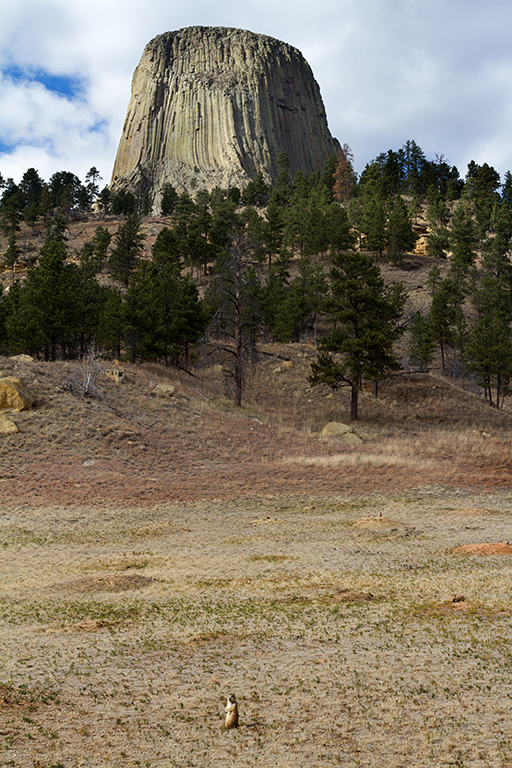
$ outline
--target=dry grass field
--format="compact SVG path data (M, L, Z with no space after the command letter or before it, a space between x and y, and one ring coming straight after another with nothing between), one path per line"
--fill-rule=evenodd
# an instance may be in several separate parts
M492 411L481 399L433 373L398 377L382 385L378 400L365 390L356 431L364 442L354 445L320 436L325 422L348 419L348 400L308 386L307 375L313 347L268 347L250 378L243 409L233 409L224 395L219 369L197 369L197 379L161 366L123 366L126 380L119 385L101 373L97 398L82 398L69 391L77 364L0 360L0 376L19 375L38 396L35 409L11 415L20 432L0 437L0 765L21 768L220 766L334 766L502 768L512 765L512 525L512 414ZM231 691L238 696L241 728L223 729L225 699ZM173 395L164 395L158 383L175 386Z

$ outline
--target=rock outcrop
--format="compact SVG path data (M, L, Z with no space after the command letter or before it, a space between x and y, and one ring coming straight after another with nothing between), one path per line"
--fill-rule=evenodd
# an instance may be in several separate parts
M19 378L10 376L0 379L0 410L5 409L16 411L22 411L31 408L35 402L35 397L25 384Z
M322 167L328 157L337 154L339 145L329 131L320 91L309 66L298 50L271 37L231 28L191 27L157 36L146 47L133 77L131 98L112 175L112 189L151 190L157 209L163 185L169 181L179 192L232 186L244 187L261 170L267 182L276 180L278 156L284 151L288 156L291 176L297 171L308 174Z
M0 435L5 435L14 434L20 431L17 426L13 420L7 416L0 414Z
M352 427L340 422L330 422L325 425L322 431L322 435L325 437L329 437L336 438L348 443L360 444L363 442L360 437L356 435Z

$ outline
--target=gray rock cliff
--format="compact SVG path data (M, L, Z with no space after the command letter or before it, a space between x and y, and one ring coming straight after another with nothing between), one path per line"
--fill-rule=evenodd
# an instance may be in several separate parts
M292 177L297 170L307 174L321 168L328 157L337 154L339 143L330 135L320 91L309 66L298 50L271 37L231 28L193 27L159 35L147 44L133 77L131 97L112 175L112 189L151 190L157 204L163 184L169 182L180 192L203 188L235 186L242 188L261 170L268 182L276 180L277 160L282 151L287 153Z

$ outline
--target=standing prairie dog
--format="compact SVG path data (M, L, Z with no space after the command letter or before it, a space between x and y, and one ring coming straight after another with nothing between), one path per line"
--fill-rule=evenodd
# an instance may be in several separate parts
M234 694L229 694L227 698L227 704L225 708L226 716L225 727L229 729L233 728L237 728L239 723L238 718L238 708L236 698Z

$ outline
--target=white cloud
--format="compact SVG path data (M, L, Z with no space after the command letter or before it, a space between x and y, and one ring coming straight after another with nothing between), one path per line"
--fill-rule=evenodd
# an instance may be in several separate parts
M380 152L400 147L407 139L415 139L430 157L441 151L463 174L470 159L495 165L501 173L512 167L512 152L508 140L512 127L509 93L512 71L512 51L508 40L512 9L505 0L484 3L468 0L340 0L262 0L217 0L192 0L188 3L169 0L19 0L0 9L0 67L16 66L29 73L32 68L81 79L84 89L79 97L64 98L31 81L0 79L0 140L17 148L0 156L0 173L18 178L32 165L47 179L55 170L70 170L83 177L92 164L99 168L105 180L109 179L130 93L131 76L146 43L158 33L195 24L243 27L275 37L298 47L309 61L322 92L332 133L352 146L359 171Z

